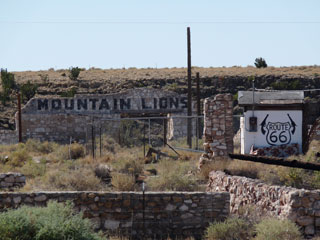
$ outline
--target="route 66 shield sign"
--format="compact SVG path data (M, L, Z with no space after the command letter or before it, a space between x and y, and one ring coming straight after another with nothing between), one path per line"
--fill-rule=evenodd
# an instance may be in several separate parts
M288 118L288 122L267 122L269 115L268 113L260 125L262 134L265 135L267 143L273 146L278 145L287 144L291 143L292 135L295 133L296 129L296 124L292 119L289 114L287 114Z

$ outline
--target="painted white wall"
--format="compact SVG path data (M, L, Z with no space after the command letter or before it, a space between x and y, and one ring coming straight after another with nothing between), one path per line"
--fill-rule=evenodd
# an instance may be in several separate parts
M300 153L302 150L302 110L291 110L263 111L259 110L252 112L251 110L244 113L243 121L241 125L241 153L245 154L249 153L252 145L256 147L268 147L274 145L278 145L294 143L298 143L300 148ZM253 116L257 117L257 132L249 132L249 118ZM289 115L292 119L290 121Z

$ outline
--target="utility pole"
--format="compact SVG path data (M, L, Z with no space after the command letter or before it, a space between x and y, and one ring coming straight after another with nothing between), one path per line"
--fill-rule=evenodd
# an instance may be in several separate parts
M189 117L192 116L192 103L191 76L191 42L190 31L190 27L187 27L187 47L188 57L187 61L188 67L188 110L187 129L187 141L189 148L192 148L192 119Z

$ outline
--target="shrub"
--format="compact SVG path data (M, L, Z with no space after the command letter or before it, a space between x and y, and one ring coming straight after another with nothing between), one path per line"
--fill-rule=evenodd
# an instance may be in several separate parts
M70 67L69 72L69 78L72 80L76 81L78 79L81 69L77 67Z
M198 185L196 181L196 177L188 173L194 168L194 163L177 161L161 160L159 164L159 176L155 177L151 177L147 179L147 184L150 189L156 191L194 191L198 189Z
M74 143L70 145L65 145L60 147L59 152L58 154L62 161L63 160L72 159L76 159L81 158L85 156L85 147L78 143Z
M293 81L291 81L283 80L274 82L270 85L273 89L278 90L297 90L302 88L302 87L299 80L297 79Z
M22 100L26 99L27 101L29 100L35 95L38 88L38 85L36 84L32 84L29 80L26 84L22 84L20 87L21 97L22 95Z
M29 177L33 178L38 176L42 176L45 174L46 170L46 160L41 158L40 163L36 163L32 160L27 161L19 170L19 172L23 173L26 177L31 178Z
M122 191L132 191L134 190L135 182L135 177L132 175L120 173L112 173L112 178L111 182L115 190Z
M37 140L32 139L28 139L25 145L27 150L30 152L34 152L38 153L47 154L54 152L58 147L59 146L57 143L45 141L43 142L41 142Z
M144 166L143 162L144 160L140 158L122 158L120 159L116 159L116 162L114 162L115 169L119 172L121 173L130 174L134 176L138 176L143 170Z
M0 239L7 240L15 239L24 240L39 240L43 239L50 240L73 239L90 240L98 240L103 238L93 231L92 225L88 219L83 219L81 214L74 214L72 205L69 201L65 204L54 202L48 202L48 207L32 207L22 206L21 208L14 210L9 210L6 212L0 214Z
M252 232L253 232L248 223L244 220L237 218L228 218L226 221L213 223L207 228L206 233L206 239L211 240L244 240L248 239L252 236Z
M84 167L77 169L60 169L52 170L46 174L42 180L43 187L46 189L57 190L83 191L96 191L104 189L99 179L95 175L94 171L88 167Z
M18 149L10 154L8 164L9 164L16 167L21 166L23 166L27 161L31 160L31 158L28 152L25 148L20 148L22 149Z
M10 95L13 89L14 90L16 88L16 84L14 78L14 74L7 71L7 69L1 69L1 82L3 91L2 92L0 95L1 100L3 104L4 105L5 105L7 100L10 100Z
M268 218L270 219L265 219L260 222L260 223L256 225L256 234L255 240L280 240L278 239L285 240L298 240L302 239L302 236L299 230L298 226L289 220L283 220Z
M73 88L67 90L66 92L63 92L59 95L62 97L75 97L73 96L77 93L77 89L75 87L71 87Z
M256 58L255 61L255 63L254 63L257 68L266 68L267 67L267 63L266 63L265 59L264 59L260 57L261 58Z

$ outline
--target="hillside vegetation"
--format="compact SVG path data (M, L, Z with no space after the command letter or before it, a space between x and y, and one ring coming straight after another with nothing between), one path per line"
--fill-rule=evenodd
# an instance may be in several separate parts
M138 69L134 68L124 69L104 69L91 68L87 70L81 69L79 76L75 79L70 77L70 73L69 69L37 71L13 72L15 78L15 82L20 85L29 83L37 85L37 95L52 95L71 96L77 93L105 94L118 92L123 90L141 87L161 88L161 89L174 91L180 93L187 93L187 87L186 81L187 75L187 68ZM256 88L283 89L309 89L320 88L320 66L283 67L277 68L273 67L259 68L250 66L246 67L236 67L206 68L194 67L192 68L194 79L196 71L200 73L201 98L209 97L218 93L224 93L229 92L233 94L240 90L245 90L251 88L252 82L251 80L254 75L256 82ZM4 105L0 102L0 128L14 128L14 114L16 111L16 96L12 95L11 100ZM192 93L195 95L195 86Z

